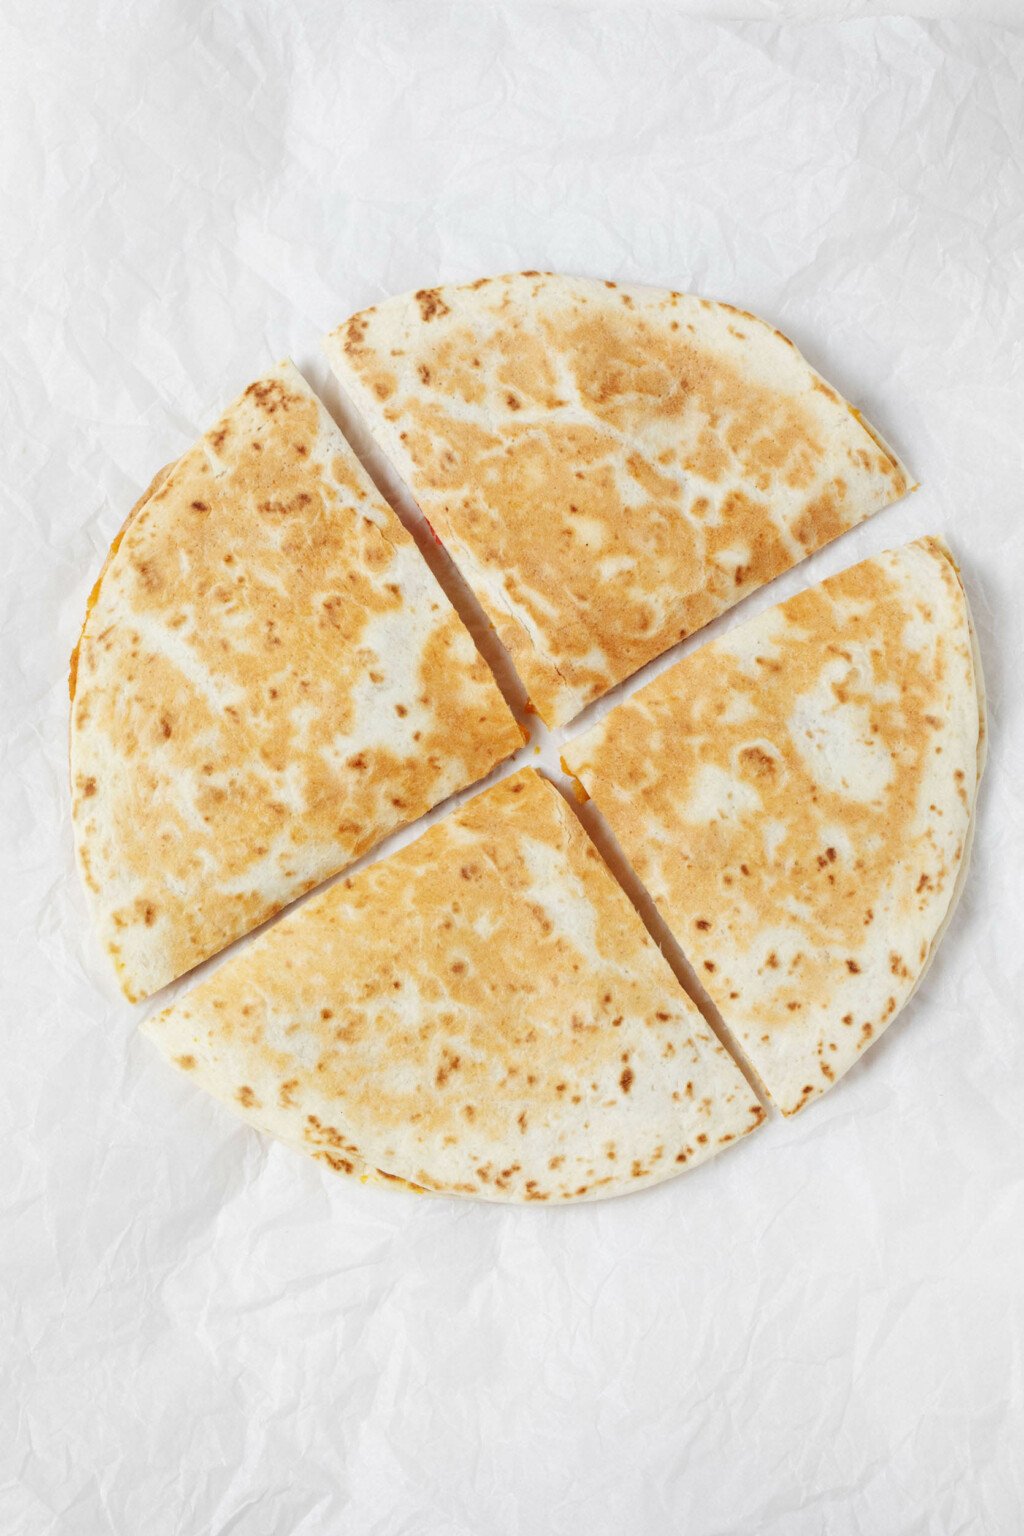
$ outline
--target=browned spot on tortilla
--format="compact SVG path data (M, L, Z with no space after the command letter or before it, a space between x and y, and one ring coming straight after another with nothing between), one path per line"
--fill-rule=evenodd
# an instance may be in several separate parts
M842 511L841 499L834 490L826 490L808 504L803 514L792 526L793 535L809 551L817 549L843 532L848 523Z
M354 315L345 324L345 350L350 353L360 350L365 339L368 327L368 316L372 314L372 310Z
M762 779L768 774L774 774L777 767L774 757L758 746L746 746L740 754L740 761L749 773L754 774L755 779Z
M438 1088L445 1086L450 1076L458 1070L461 1064L459 1055L444 1049L442 1053L442 1057L435 1074L435 1084Z
M435 318L450 313L450 309L437 289L423 289L416 292L415 297L420 309L421 318L427 323Z
M174 1058L175 1064L183 1070L190 1071L195 1069L196 1065L196 1058L191 1054L187 1053Z
M281 379L265 379L253 382L245 391L245 396L253 398L261 410L268 416L272 416L279 411L286 411L291 405L302 404L301 398L290 391Z

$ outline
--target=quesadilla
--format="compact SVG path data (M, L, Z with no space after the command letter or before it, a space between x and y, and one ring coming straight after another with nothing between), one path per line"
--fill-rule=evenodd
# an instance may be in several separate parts
M739 626L674 665L565 749L566 760L609 823L735 1039L784 1114L793 1114L835 1082L892 1022L925 971L963 882L984 751L983 690L967 602L953 558L941 540L926 538L858 565Z
M130 1001L147 995L230 943L448 795L478 779L522 744L522 735L467 632L409 537L297 370L285 362L251 385L210 432L154 482L118 537L91 597L80 643L72 662L70 752L76 851L96 927Z
M339 882L270 929L181 1001L143 1026L166 1057L251 1123L347 1174L399 1179L426 1190L499 1201L562 1201L600 1198L652 1184L701 1162L757 1125L765 1112L682 988L569 808L551 785L526 768L470 801L402 850Z
M899 497L910 487L906 471L869 425L772 326L730 305L663 290L529 272L406 294L352 316L326 339L333 370L472 588L523 678L534 706L549 724L560 725L631 673L827 542Z

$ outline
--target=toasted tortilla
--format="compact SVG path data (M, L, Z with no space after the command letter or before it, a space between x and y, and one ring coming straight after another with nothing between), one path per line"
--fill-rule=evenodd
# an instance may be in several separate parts
M143 1026L166 1057L251 1123L356 1178L374 1169L427 1190L499 1201L565 1201L601 1198L653 1184L704 1160L757 1125L765 1114L757 1098L686 995L566 803L551 785L526 768L472 800L399 852L340 882L270 929L181 1001Z
M522 744L522 735L464 627L398 519L377 492L321 403L287 362L252 384L190 452L158 476L118 537L92 596L72 666L71 769L76 851L96 927L129 1000L143 998L231 942L447 796L479 778Z
M865 420L823 380L779 331L743 310L679 293L538 273L524 273L405 294L350 317L326 341L333 369L474 591L523 677L535 707L549 724L561 724L634 671L821 546L904 494L910 484L906 471Z
M940 539L926 538L859 564L745 623L671 667L564 750L567 762L602 811L736 1040L784 1114L793 1114L839 1079L900 1012L925 970L962 886L984 753L983 690L966 597L953 558Z

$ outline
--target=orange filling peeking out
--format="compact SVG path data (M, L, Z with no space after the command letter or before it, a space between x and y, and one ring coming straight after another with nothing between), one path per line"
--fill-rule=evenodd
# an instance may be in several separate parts
M570 768L564 757L560 755L560 762L563 772L571 779L574 793L578 803L586 803L591 797L582 783Z
M113 560L132 521L159 488L173 468L173 464L165 466L158 472L142 497L135 503L114 539L95 583L90 591L78 640L71 654L69 666L69 694L72 703L76 693L78 664L81 646L89 619L98 599L102 582Z

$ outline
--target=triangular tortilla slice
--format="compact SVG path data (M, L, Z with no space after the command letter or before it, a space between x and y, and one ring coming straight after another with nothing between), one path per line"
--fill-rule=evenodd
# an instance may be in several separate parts
M346 1173L397 1178L427 1190L504 1201L582 1200L614 1195L660 1181L702 1161L759 1124L764 1112L745 1080L691 1003L566 803L552 786L527 768L473 799L404 849L338 884L277 924L180 1002L143 1026L164 1054L251 1123Z
M901 463L852 407L815 372L781 333L744 311L684 294L539 273L524 273L402 295L353 316L326 339L332 367L482 604L523 677L535 707L549 724L560 724L659 654L833 538L904 494L910 483Z
M478 779L522 744L522 736L473 642L400 522L377 492L323 407L295 369L286 362L253 383L197 445L157 479L118 537L92 597L72 667L71 768L76 850L96 926L130 1000L146 996L232 941L453 792Z
M942 541L927 538L859 564L730 631L673 666L564 749L567 762L604 814L728 1026L779 1107L791 1115L837 1080L891 1023L923 974L957 897L966 863L984 747L983 694L967 603L954 561Z

